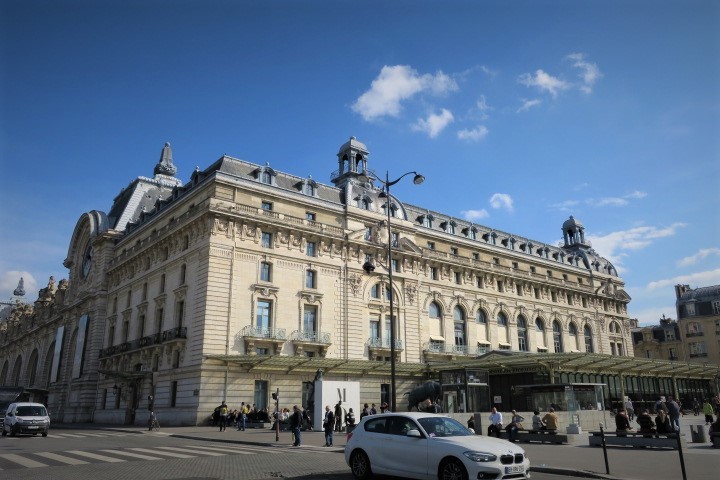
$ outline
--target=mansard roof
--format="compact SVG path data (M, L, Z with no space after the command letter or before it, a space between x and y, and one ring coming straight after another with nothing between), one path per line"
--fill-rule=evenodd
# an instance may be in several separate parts
M683 293L678 301L679 304L692 301L696 302L701 301L716 300L720 300L720 285L715 285L713 286L701 287L694 289L689 289Z

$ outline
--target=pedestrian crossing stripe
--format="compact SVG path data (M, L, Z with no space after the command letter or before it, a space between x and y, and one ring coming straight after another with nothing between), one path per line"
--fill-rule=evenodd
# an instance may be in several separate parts
M34 468L45 467L49 466L49 465L26 458L20 455L14 454L0 454L0 458L2 458L21 465L27 468Z
M78 450L68 451L65 453L70 453L76 455L94 459L110 463L114 463L125 462L126 460L92 453Z
M196 455L191 455L179 453L158 451L151 449L135 447L129 449L129 450L153 454L158 455L168 456L178 458L195 458Z
M227 454L215 451L199 452L197 450L193 449L179 447L165 446L155 447L164 450L178 451L176 452L193 454L200 453L205 455L214 456L224 456Z
M88 464L89 462L61 455L51 452L36 452L35 455L41 456L50 459L63 463L70 465L75 465Z
M238 449L238 447L232 448L234 447L229 447L224 445L220 446L204 446L194 445L192 446L186 446L186 447L195 449L210 450L215 452L219 449L224 449L230 451L235 454L253 455L257 452L251 452Z
M163 458L150 456L132 452L128 452L120 450L105 449L107 450L100 450L100 451L116 455L120 455L145 460L166 460Z

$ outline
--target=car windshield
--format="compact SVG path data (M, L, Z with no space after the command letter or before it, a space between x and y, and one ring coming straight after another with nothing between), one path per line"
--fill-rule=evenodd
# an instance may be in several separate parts
M16 410L16 415L21 416L47 416L46 409L42 406L18 406Z
M430 437L467 436L472 434L467 428L457 421L448 417L436 416L417 419L422 427Z

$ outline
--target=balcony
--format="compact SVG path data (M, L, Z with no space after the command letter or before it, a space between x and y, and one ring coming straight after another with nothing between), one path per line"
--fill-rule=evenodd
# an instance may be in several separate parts
M185 340L187 337L187 327L179 327L162 332L150 335L127 342L116 345L100 350L99 357L100 359L109 357L117 354L130 352L143 348L166 343L176 340Z
M391 346L389 338L384 338L370 337L366 343L370 360L376 360L379 358L385 358L390 356L391 352ZM404 351L404 344L402 339L395 339L395 353L396 361L398 361L400 357L400 352Z
M304 331L296 330L290 334L290 340L294 346L296 355L303 355L307 352L315 352L321 357L325 357L328 349L331 344L331 333L323 332Z
M286 329L257 327L253 325L248 325L242 329L239 335L242 339L245 345L246 353L250 355L258 355L258 349L268 349L269 354L279 354L283 344L287 341Z
M471 347L467 345L448 345L443 342L432 341L427 343L423 347L423 351L427 359L446 359L461 356L475 356L480 354L481 347L484 350L488 347L484 346Z
M688 332L686 333L686 337L695 337L704 336L704 332L700 331L698 332Z
M698 358L707 357L709 353L705 352L700 352L702 353L690 353L689 356L691 358Z

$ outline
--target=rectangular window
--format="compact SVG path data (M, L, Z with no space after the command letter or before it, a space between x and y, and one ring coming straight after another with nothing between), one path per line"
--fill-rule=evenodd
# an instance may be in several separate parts
M430 276L432 280L438 280L438 271L437 267L430 267Z
M458 249L455 247L451 247L450 250L450 254L454 256L457 256L458 254Z
M179 285L184 285L186 282L186 272L187 268L186 265L183 264L181 267L180 272Z
M557 302L558 301L557 294L556 292L551 292L551 298L553 302Z
M144 336L145 324L145 315L140 315L138 321L138 337L141 338Z
M306 272L306 276L305 287L311 289L315 289L316 287L316 272L312 270L307 270Z
M582 304L583 308L587 308L588 307L587 300L585 297L582 297Z
M313 334L313 335L317 333L317 306L311 305L306 305L304 309L303 324L303 333L308 334Z
M306 212L305 216L306 220L314 222L316 221L316 213L312 212Z
M160 278L160 286L159 291L160 293L164 293L165 292L165 288L166 280L165 274L162 274Z
M477 288L484 288L483 285L483 277L479 275L476 278L476 284Z
M171 384L171 390L170 407L175 407L177 406L177 402L178 382L176 381L172 381Z
M496 265L500 265L500 259L497 257L493 257L493 263Z
M720 315L720 300L716 301L714 301L712 302L713 314L716 315Z
M678 359L677 352L675 348L669 348L669 360L676 360Z
M462 274L459 272L454 272L455 282L457 284L461 284L462 282Z
M164 308L158 308L156 312L156 326L157 328L156 333L161 333L162 331L163 326Z
M272 302L268 300L259 300L257 304L256 315L256 320L255 327L259 330L260 334L268 332L271 327Z
M472 255L473 260L479 260L480 258L480 257L479 253L475 252L473 252Z
M563 274L563 280L566 280L567 282L568 278L567 274Z
M583 279L579 277L577 277L577 280L578 284L583 284Z
M255 380L254 395L253 399L255 406L259 411L265 409L268 405L268 382L264 380Z
M552 275L552 271L548 270L547 271L547 276L551 278L552 278L553 274Z
M517 270L519 267L518 262L512 262L512 268Z
M267 262L261 262L260 271L260 280L263 281L270 282L271 280L271 264Z
M183 326L184 320L184 310L185 302L180 300L177 304L176 326L179 328Z
M650 350L646 350L646 358L652 358L652 354Z
M396 233L392 233L391 239L391 243L392 247L396 247L398 246L399 238L398 234Z
M504 285L502 281L500 280L498 280L497 283L497 288L498 292L504 292Z
M431 250L435 250L435 242L429 241L427 243L427 248Z
M114 408L117 409L121 408L120 407L120 403L122 395L122 388L118 387L117 392L116 391L114 401L115 399L115 404Z
M381 339L380 325L380 321L379 317L375 316L371 316L369 320L369 335L370 339Z
M530 269L531 273L536 273L536 267L534 266L530 266Z
M391 265L392 263L392 268L393 272L400 272L400 261L397 259L392 259Z
M267 211L272 211L273 209L273 205L271 202L263 201L262 200L261 209Z
M105 410L107 407L107 397L108 391L107 389L103 389L101 400L101 409Z
M129 328L129 321L125 321L123 322L122 331L122 343L126 343L128 342Z
M306 247L306 255L312 257L316 256L316 243L314 242L307 242Z
M534 287L534 295L536 299L540 299L540 291L538 287Z
M566 301L568 305L573 305L572 297L571 295L566 293Z
M272 246L272 233L266 232L262 232L262 247L265 248L271 248Z
M523 287L522 285L517 285L516 287L518 297L519 296L523 296Z

